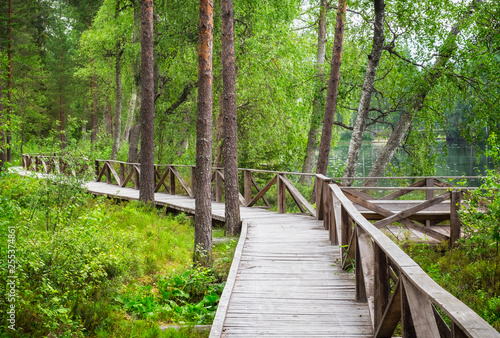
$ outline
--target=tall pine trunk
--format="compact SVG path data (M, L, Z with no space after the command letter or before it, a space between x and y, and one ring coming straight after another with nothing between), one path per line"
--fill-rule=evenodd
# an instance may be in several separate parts
M119 43L117 46L117 52L115 62L115 70L116 96L116 101L115 114L114 125L113 142L111 156L111 160L116 160L120 145L121 131L122 102L122 86L121 65L121 61L123 50L120 50L121 47Z
M212 250L211 205L211 184L212 136L212 83L213 79L212 68L213 24L213 0L200 0L199 17L198 73L197 123L196 121L197 133L196 156L195 185L195 238L194 261L201 265L208 266L211 260Z
M12 156L11 141L10 120L10 116L12 112L12 49L12 10L13 12L12 4L12 0L9 0L8 11L8 59L7 98L7 108L6 115L7 127L5 131L6 141L6 161L11 163Z
M141 118L140 113L142 104L141 95L141 82L140 61L139 57L134 59L132 70L134 77L135 91L137 94L135 107L132 118L132 126L131 124L128 140L129 145L128 150L127 162L134 163L139 163L139 147ZM133 44L140 43L141 29L140 6L134 6L134 23Z
M91 143L95 143L97 134L97 117L96 110L95 89L95 85L94 64L94 60L92 57L90 61L91 65L91 69L92 73L90 81L91 111L91 136L90 134Z
M335 118L338 90L340 79L340 71L342 55L343 44L345 25L345 20L347 0L339 0L338 4L335 31L333 51L328 89L321 138L316 173L326 175L331 145L334 117Z
M373 39L373 44L371 53L368 57L368 63L364 82L359 105L349 148L346 166L344 170L344 175L343 184L348 185L352 185L353 181L352 177L355 177L357 164L362 143L362 137L365 130L366 122L368 116L372 93L374 89L375 78L384 45L384 19L385 7L384 0L374 0L375 15Z
M241 231L238 175L237 127L236 96L236 74L234 44L234 21L233 0L222 0L221 5L222 29L222 64L223 86L223 97L222 110L224 121L223 125L224 141L223 147L225 187L225 231L226 235L236 235Z
M0 81L0 170L2 169L3 165L7 160L7 155L5 147L6 147L5 129L4 129L6 125L5 120L4 114L3 93L3 81ZM2 53L2 49L1 30L0 33L0 54ZM0 67L0 78L2 78L3 69L4 68ZM0 28L2 27L0 24Z
M154 201L155 180L154 173L154 118L155 114L154 97L154 68L153 33L153 0L141 0L141 27L142 31L141 38L141 95L142 99L141 114L141 140L140 161L141 165L140 186L139 200L145 203L149 203Z
M91 111L91 132L90 136L91 144L95 143L97 134L97 117L96 110L95 87L95 76L94 63L94 59L92 56L90 59L91 76L90 79L90 89ZM92 25L92 5L93 4L89 3L89 12L90 16L89 23L89 30ZM92 152L94 147L92 147Z
M316 59L316 67L317 69L315 90L313 102L313 110L311 116L310 130L309 131L305 157L302 169L302 173L311 173L313 172L316 153L318 149L319 137L321 125L321 122L324 110L324 98L323 89L325 80L324 77L324 65L326 54L326 17L328 6L327 0L321 0L318 27L318 45ZM311 181L311 176L301 176L298 183L310 185Z

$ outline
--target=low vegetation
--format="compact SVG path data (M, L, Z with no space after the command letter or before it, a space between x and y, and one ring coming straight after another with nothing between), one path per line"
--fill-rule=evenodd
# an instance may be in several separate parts
M455 248L448 250L446 244L441 247L431 247L427 244L416 244L408 241L401 243L405 251L438 283L462 301L492 325L496 330L500 331L500 259L499 255L500 235L500 196L498 192L500 187L500 176L498 172L491 171L480 188L466 197L460 213L464 234Z
M63 178L54 178L60 182L19 177L3 173L0 179L0 253L1 257L0 282L0 336L8 334L14 337L164 337L206 336L191 328L197 324L208 324L212 322L232 257L235 241L225 242L214 247L215 263L211 268L197 268L192 266L192 252L194 244L192 220L184 214L168 215L164 211L132 202L123 203L101 197L92 197L80 188L79 182ZM8 330L7 311L11 304L15 304L15 331ZM16 277L14 303L8 296L6 283L10 276ZM160 325L186 324L186 329L160 331ZM9 255L15 256L15 269L5 258Z

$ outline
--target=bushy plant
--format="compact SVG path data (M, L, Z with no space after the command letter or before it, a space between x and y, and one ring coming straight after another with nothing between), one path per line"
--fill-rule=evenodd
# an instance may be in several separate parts
M129 313L141 319L152 319L184 324L210 324L213 320L222 291L224 287L224 283L217 283L212 269L206 268L194 268L181 273L160 279L156 284L154 288L150 285L144 286L139 286L129 292L116 298L116 300L124 305Z

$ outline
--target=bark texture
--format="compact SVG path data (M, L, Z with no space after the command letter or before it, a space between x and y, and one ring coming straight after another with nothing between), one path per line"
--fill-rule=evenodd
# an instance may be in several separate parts
M226 235L230 236L238 234L241 230L239 198L238 171L237 128L236 97L236 74L234 44L234 13L232 0L222 0L221 5L222 27L222 64L223 86L223 100L222 105L224 142L223 147L225 187L225 231Z
M306 152L302 168L302 173L313 173L316 152L318 149L322 116L324 111L324 99L323 88L325 80L324 77L324 65L326 53L326 17L328 6L327 0L321 0L318 24L318 45L316 63L317 72L316 79L316 87L313 102L313 110L311 116L311 121L307 144L306 148ZM312 177L310 176L301 176L298 183L310 185Z
M141 26L142 30L141 39L141 95L142 99L141 114L141 142L140 159L141 167L139 200L146 203L154 201L154 190L155 186L154 169L154 117L155 113L154 98L154 74L153 41L153 0L141 0Z
M5 124L4 115L3 92L3 82L0 82L0 170L3 166L3 163L5 163L7 159L7 154L5 148L6 144L5 143L6 141L4 129ZM0 55L2 52L2 46L1 35L0 38ZM0 78L1 78L3 70L4 69L0 68Z
M95 143L97 134L97 118L96 109L95 88L95 77L93 67L94 60L92 59L90 60L92 72L93 74L90 80L90 84L91 104L91 136L90 134L91 143Z
M119 43L117 46L118 51L116 55L115 64L115 69L116 97L115 114L114 125L113 142L111 156L111 160L116 160L120 145L121 130L122 118L122 85L121 66L121 62L123 50L119 50L121 47Z
M339 0L337 11L334 42L329 81L324 118L319 151L316 173L326 175L331 144L332 134L336 108L339 82L340 80L340 71L342 55L343 44L345 25L345 19L347 0Z
M211 202L211 191L210 187L211 175L212 145L212 85L213 77L212 70L213 26L213 0L200 0L199 5L199 34L198 57L198 86L197 111L197 131L195 185L195 240L194 261L199 264L208 266L210 262L212 253Z
M436 84L443 73L445 67L448 62L457 48L456 42L456 38L460 31L459 24L453 26L448 36L440 50L439 56L435 63L427 73L426 76L416 83L415 94L409 102L407 109L402 113L398 122L391 134L386 144L377 158L368 175L369 178L363 182L363 186L376 186L379 180L375 177L382 177L386 168L403 139L410 126L413 119L423 108L425 99L429 92ZM468 15L473 14L471 11Z
M372 93L374 89L374 81L384 45L384 19L385 7L384 0L374 0L375 15L373 39L373 44L371 53L368 57L368 63L364 82L353 131L349 148L346 166L344 172L343 185L352 185L353 181L352 177L356 176L356 169L362 142L362 137L365 129L368 116Z
M216 134L215 139L214 152L213 156L214 158L213 162L215 167L223 167L223 139L224 135L223 126L224 122L223 105L223 101L222 94L219 100L220 111L217 116L216 123Z
M136 102L132 118L132 122L128 139L129 144L127 161L131 163L139 163L139 148L141 117L142 102L141 95L141 73L140 71L141 67L140 58L134 59L133 72L135 87L135 93L137 93ZM140 43L141 35L141 27L140 6L134 6L134 26L133 43Z
M124 144L129 138L130 132L131 127L134 120L135 111L137 100L137 95L135 86L133 86L131 96L129 102L129 107L128 111L127 120L125 126L120 143L120 144Z
M8 57L7 92L7 103L6 115L7 127L5 131L6 143L6 161L11 163L11 143L10 120L11 111L12 77L12 13L13 11L12 0L9 0L8 9L8 49L7 53Z

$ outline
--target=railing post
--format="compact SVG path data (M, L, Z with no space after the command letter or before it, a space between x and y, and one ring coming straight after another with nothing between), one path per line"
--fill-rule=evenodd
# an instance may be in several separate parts
M278 209L278 213L286 213L286 187L284 183L281 178L281 174L277 174L277 197Z
M122 186L125 179L125 164L120 162L119 165L119 176L120 180L119 185Z
M374 328L376 329L379 325L383 318L384 312L389 302L389 277L387 259L385 252L375 243L374 244L374 314Z
M323 220L324 218L325 209L324 206L324 202L322 198L323 194L323 189L325 189L324 184L324 180L322 176L316 175L315 178L315 188L316 186L315 192L316 198L315 196L316 208L316 216L317 220Z
M244 186L244 196L245 204L248 204L252 199L252 172L249 170L244 170L243 172Z
M449 245L451 249L455 245L457 240L460 238L461 232L461 225L459 216L458 211L460 207L461 195L460 191L454 190L450 192L451 196L450 203L450 238Z
M328 216L327 220L329 224L329 238L331 242L332 245L337 245L339 244L338 231L337 226L339 226L336 221L335 211L334 198L330 189L328 185L326 185L327 193L326 191L327 200L327 204L325 204L325 208L326 208L325 212Z
M361 302L366 303L367 301L366 289L365 284L363 271L362 267L358 236L356 236L355 240L356 244L355 257L355 302Z
M106 176L106 180L107 184L112 184L111 177L110 163L107 161L105 162L106 170L105 169Z
M132 168L133 171L134 169L134 173L136 180L135 178L134 184L134 188L137 190L139 190L140 186L140 173L135 164L134 164Z
M96 180L98 180L100 171L100 164L98 160L95 160L95 166Z
M173 169L172 171L170 167L169 170L168 168L169 172L170 183L169 181L170 193L171 195L175 195L176 194L175 177L176 179Z
M428 189L430 190L426 190L426 200L430 200L434 198L434 190L432 189ZM426 187L428 188L433 187L435 182L434 183L434 178L427 178L425 179ZM426 220L426 226L431 226L435 224L435 221L430 220Z
M197 167L193 166L191 168L191 190L193 195L193 199L196 195L196 188L195 190L196 184L195 185L196 177L196 168Z
M347 250L347 247L349 243L350 227L350 221L349 221L347 212L343 206L341 206L341 210L340 214L341 216L340 220L341 224L340 223L341 229L341 236L340 241L342 256L344 260L344 256Z

